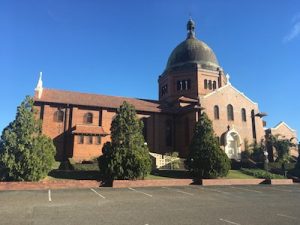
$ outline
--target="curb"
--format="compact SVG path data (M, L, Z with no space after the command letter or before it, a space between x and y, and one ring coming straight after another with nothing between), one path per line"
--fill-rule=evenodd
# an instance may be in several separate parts
M108 185L108 187L117 188L142 187L178 186L200 185L205 186L217 186L240 185L258 185L262 184L277 185L290 185L294 183L292 179L233 179L204 179L196 181L192 179L162 179L160 180L134 180L136 181L128 180L114 180L111 185ZM29 182L0 182L0 190L35 190L58 189L72 189L91 188L95 188L102 187L103 183L93 180L72 180L70 181L51 181Z
M71 181L50 181L30 182L0 182L0 191L3 190L37 190L56 189L70 189L91 188L98 188L100 183L98 181L84 180L73 180Z

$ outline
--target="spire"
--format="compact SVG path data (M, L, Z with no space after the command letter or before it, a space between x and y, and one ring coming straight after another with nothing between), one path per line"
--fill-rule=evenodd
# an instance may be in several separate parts
M39 79L37 85L35 89L35 91L39 99L40 99L43 91L43 85L42 76L42 72L40 72Z
M187 32L188 30L187 35L187 39L191 38L195 38L195 23L191 18L191 16L187 24Z

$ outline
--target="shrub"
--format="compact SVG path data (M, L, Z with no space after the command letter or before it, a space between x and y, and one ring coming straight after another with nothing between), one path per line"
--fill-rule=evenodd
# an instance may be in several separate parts
M284 177L280 175L274 174L271 173L264 170L258 169L248 169L242 168L241 171L246 174L249 175L253 176L257 178L266 179L284 179Z
M212 127L212 123L204 112L195 126L194 135L191 144L189 148L189 154L185 162L186 168L197 178L210 178L223 177L227 175L230 168L230 161L227 156L225 152L220 148L218 141L215 135Z
M106 143L102 148L103 155L98 158L100 173L104 179L134 179L143 178L151 171L151 162L148 147L144 144L145 142L142 134L143 124L137 117L134 107L126 102L124 102L118 110L115 118L113 119L111 129L111 143Z
M33 100L30 96L25 99L18 108L15 120L8 125L3 131L0 142L0 160L2 169L1 178L3 180L30 181L37 181L45 177L51 169L54 162L55 148L51 139L41 134L41 123L36 119L35 111L33 105Z
M258 144L256 141L250 145L251 149L251 153L250 158L255 161L258 162L264 162L264 156L265 158L264 153L265 147L263 141L262 141Z

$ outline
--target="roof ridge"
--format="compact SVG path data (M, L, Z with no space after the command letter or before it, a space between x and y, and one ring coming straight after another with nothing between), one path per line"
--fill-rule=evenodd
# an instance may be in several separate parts
M150 99L146 99L134 97L119 96L103 94L95 93L91 93L78 91L68 90L60 89L50 88L46 88L46 87L42 89L46 90L55 91L70 92L73 93L89 95L93 95L107 97L115 97L119 98L132 99L148 101L159 102L159 100Z

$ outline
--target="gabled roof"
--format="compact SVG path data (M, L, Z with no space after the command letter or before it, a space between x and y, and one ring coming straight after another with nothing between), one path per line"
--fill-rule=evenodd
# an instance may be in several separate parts
M271 130L275 130L279 128L281 126L285 126L286 127L293 132L295 132L297 131L291 128L283 121L281 121L281 122L277 124L274 128L271 128Z
M253 104L258 105L257 103L253 101L243 93L241 92L233 86L232 87L231 83L229 83L224 86L204 96L203 98L207 98L211 96L221 92L228 88L231 88L232 89L246 99Z
M98 107L111 108L115 109L120 107L124 101L125 101L135 106L136 110L150 112L160 112L162 111L160 107L159 101L143 99L132 98L113 96L94 94L83 93L63 90L51 89L44 88L41 96L39 99L36 95L33 100L36 102L42 102L64 104L70 104L83 106Z

